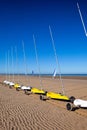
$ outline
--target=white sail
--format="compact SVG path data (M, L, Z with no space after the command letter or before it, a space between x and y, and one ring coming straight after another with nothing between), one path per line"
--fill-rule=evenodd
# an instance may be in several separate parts
M57 72L56 73L56 68L53 73L53 79L55 77Z

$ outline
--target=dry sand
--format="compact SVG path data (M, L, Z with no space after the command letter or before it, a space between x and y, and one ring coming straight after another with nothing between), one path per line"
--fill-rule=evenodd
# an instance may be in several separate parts
M87 109L79 109L75 111L67 111L66 108L66 102L55 100L51 100L43 101L39 100L39 95L31 94L33 95L25 95L23 91L16 91L15 88L11 89L8 87L0 84L0 130L87 130ZM74 96L77 98L86 99L87 101L87 82L86 78L81 79L81 77L79 78L74 79L70 77L69 79L63 79L63 82L66 93L66 95L71 96L73 95ZM54 79L44 77L43 79L42 77L43 88L44 90L56 92L61 92L61 88L60 81L59 79ZM29 84L33 87L41 88L40 87L40 82L38 77L34 77L26 78L24 76L20 76L20 83L25 85L29 85ZM0 76L0 81L2 82L5 78L5 76ZM18 78L16 75L15 77L15 82L19 81L18 80Z

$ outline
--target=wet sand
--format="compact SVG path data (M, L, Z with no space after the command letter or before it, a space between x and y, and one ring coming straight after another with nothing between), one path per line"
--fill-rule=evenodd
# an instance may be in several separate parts
M62 101L56 100L52 100L42 101L39 99L39 95L33 94L29 95L25 95L23 91L16 91L15 88L11 89L7 86L0 84L0 130L84 130L82 129L87 130L86 126L87 124L87 109L80 109L73 111L67 111L66 109L66 105L67 103ZM74 96L77 98L86 99L87 101L87 77L82 78L80 77L66 77L68 78L63 78L63 83L65 91L65 94L70 97L70 96ZM60 80L56 78L57 79L51 79L53 78L42 77L42 88L47 91L60 92L62 92L62 89ZM40 81L38 77L31 77L19 76L21 77L15 76L14 80L16 84L16 82L20 81L20 83L26 85L34 87L40 88ZM5 81L5 76L0 76L0 81L1 83L4 79ZM12 76L10 79L12 80Z

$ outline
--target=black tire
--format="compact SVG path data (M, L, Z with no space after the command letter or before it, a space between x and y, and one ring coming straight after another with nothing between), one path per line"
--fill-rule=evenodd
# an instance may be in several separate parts
M26 90L24 90L25 94L28 95L30 94L30 91Z
M27 94L27 90L24 90L25 94Z
M72 96L69 98L71 103L73 103L75 99L75 98L76 97Z
M44 99L43 95L40 95L40 100L44 100Z
M17 89L16 87L16 91L20 91L20 90L19 86Z
M12 89L12 86L9 86L10 89Z
M71 103L67 103L66 105L66 109L69 111L72 111L73 109L73 107Z
M44 95L48 94L47 93L47 92L46 90Z

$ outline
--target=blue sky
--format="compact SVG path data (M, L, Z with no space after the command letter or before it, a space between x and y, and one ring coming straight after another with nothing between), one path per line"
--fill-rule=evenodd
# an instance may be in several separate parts
M52 43L49 31L49 26L50 24L55 44L57 54L62 73L87 73L87 38L85 35L81 21L78 11L77 6L77 2L78 2L81 10L86 28L87 28L87 1L85 0L31 0L33 1L27 0L0 0L0 42L1 46L0 51L0 73L5 73L6 71L6 56L9 50L10 55L9 58L9 69L10 73L16 72L20 73L24 73L25 71L25 64L23 56L22 41L23 40L24 41L26 57L26 62L28 70L27 72L31 73L33 69L34 73L38 73L38 69L36 61L35 54L33 38L33 33L35 36L38 56L41 73L52 73L56 67L56 65ZM18 65L16 65L16 61L15 46L17 47L18 59ZM12 66L11 47L13 47L13 60L14 66ZM57 68L57 73L58 71L58 66Z

